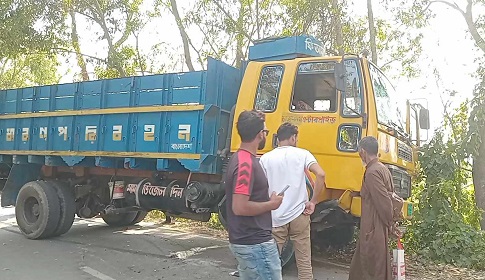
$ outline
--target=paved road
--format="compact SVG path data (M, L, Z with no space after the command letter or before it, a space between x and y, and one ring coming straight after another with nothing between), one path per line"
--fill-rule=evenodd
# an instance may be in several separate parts
M167 226L160 226L148 223L125 228L108 228L101 219L76 220L72 229L63 236L48 240L28 240L21 235L15 223L14 208L0 208L0 280L40 280L44 279L55 280L122 280L135 279L139 280L188 279L235 280L239 279L228 274L235 270L236 264L227 247L227 242L208 236L175 230ZM315 279L347 279L347 272L343 269L319 263L315 265ZM297 279L295 266L284 271L284 279Z

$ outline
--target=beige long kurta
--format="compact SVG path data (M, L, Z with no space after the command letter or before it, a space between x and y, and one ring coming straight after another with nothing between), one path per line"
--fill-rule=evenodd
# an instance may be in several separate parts
M367 164L366 170L361 191L362 205L362 209L359 238L354 256L352 260L350 269L349 280L391 280L391 262L388 248L389 230L393 224L393 218L392 203L389 192L394 190L392 176L387 168L376 159Z

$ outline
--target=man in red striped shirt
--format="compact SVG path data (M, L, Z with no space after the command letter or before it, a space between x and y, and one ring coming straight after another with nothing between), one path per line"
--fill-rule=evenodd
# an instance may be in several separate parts
M268 191L268 181L256 155L258 149L263 149L269 132L265 125L264 114L255 110L243 112L238 116L237 129L242 142L240 148L231 158L228 165L224 180L227 202L226 207L230 248L239 263L238 268L240 279L247 279L282 280L281 263L277 246L272 236L272 225L271 210L275 210L281 205L283 196L278 196L274 191L269 198Z

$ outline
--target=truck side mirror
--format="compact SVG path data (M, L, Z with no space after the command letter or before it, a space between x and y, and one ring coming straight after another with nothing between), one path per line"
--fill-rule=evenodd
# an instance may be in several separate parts
M426 130L430 129L430 123L429 114L429 110L425 108L421 108L419 112L419 125L421 129L426 129Z
M346 70L343 61L339 63L337 63L335 64L334 69L334 73L336 89L342 92L345 92L346 76Z

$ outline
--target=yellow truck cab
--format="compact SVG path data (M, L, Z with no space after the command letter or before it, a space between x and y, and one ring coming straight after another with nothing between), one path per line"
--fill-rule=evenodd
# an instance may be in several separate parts
M276 133L279 126L286 121L295 124L299 127L298 146L308 150L313 154L326 173L326 190L318 195L318 204L312 218L312 233L313 241L323 241L334 245L345 244L352 240L354 226L361 214L360 191L364 168L357 150L359 140L367 135L377 137L379 144L380 160L388 166L393 176L396 193L406 200L411 196L411 180L415 167L417 147L412 143L410 128L415 124L410 124L411 119L415 118L422 129L428 129L429 125L427 109L413 110L411 104L400 97L382 71L365 57L356 55L332 56L324 56L321 45L314 37L303 36L263 41L250 48L249 61L245 70L236 105L235 117L245 110L257 109L265 113L267 126L270 131L266 145L261 154L270 151L277 146ZM241 144L236 129L232 129L231 152L235 152ZM412 205L406 201L403 211L405 217L409 219L412 215ZM232 123L235 128L237 117ZM353 191L357 196L351 195Z

